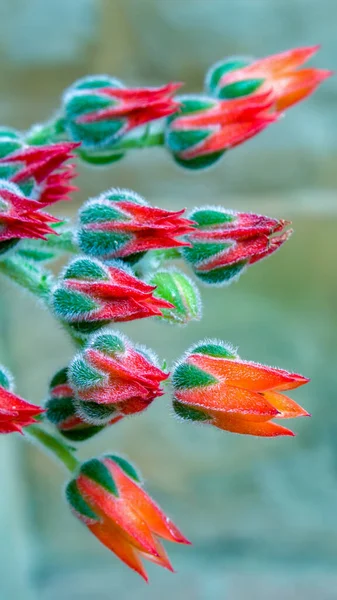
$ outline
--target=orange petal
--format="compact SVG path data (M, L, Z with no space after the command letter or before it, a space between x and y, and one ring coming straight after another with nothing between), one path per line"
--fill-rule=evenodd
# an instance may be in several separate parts
M174 572L174 570L166 552L164 548L161 543L157 540L156 541L158 553L158 557L144 553L140 553L141 555L142 556L151 562L158 565L168 569L169 571Z
M313 56L316 54L320 47L319 45L314 45L316 46L301 47L288 50L283 52L268 56L254 62L256 71L260 69L271 74L276 75L284 72L293 70L299 67L306 62ZM247 70L250 69L248 65Z
M294 433L290 430L282 426L272 422L253 422L230 415L222 413L214 418L212 424L220 429L232 432L234 433L250 435L262 437L271 437L287 435L290 436L294 436Z
M129 567L138 573L148 582L148 577L137 552L133 546L125 539L117 527L107 520L106 522L93 524L88 526L92 533L97 537L99 541L115 554L121 560Z
M263 392L269 390L284 390L293 389L307 383L308 379L300 375L248 361L219 358L198 354L192 354L188 359L188 363L194 364L200 368L226 382L228 385L257 392Z
M108 492L101 486L87 477L80 475L77 479L78 488L81 494L90 500L90 505L97 514L105 521L110 520L114 525L119 527L127 541L139 550L157 556L158 554L155 541L147 524L132 508L127 501L124 501L123 497L116 497L112 494Z
M130 504L139 515L148 525L152 532L169 541L186 544L190 543L147 493L145 492L143 488L127 476L119 466L109 458L105 458L104 463L109 469L123 498Z
M293 418L303 416L310 416L310 414L293 400L288 397L276 392L271 391L263 393L263 395L280 413L276 418Z
M205 408L208 415L210 411L224 412L236 415L241 415L245 418L259 421L268 420L277 415L279 411L261 394L236 387L232 387L223 382L218 385L189 389L175 391L175 396L179 401L191 406Z
M283 77L275 82L276 106L277 111L282 111L301 101L314 92L323 81L332 75L332 71L312 68L310 69L305 69L284 75Z

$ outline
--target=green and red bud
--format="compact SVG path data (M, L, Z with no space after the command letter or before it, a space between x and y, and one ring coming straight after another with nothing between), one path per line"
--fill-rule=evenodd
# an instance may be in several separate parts
M281 392L296 388L307 383L309 379L297 374L240 359L236 351L229 345L217 340L205 340L190 348L176 366L172 375L174 394L173 406L177 416L183 419L208 424L231 432L266 437L285 435L294 435L291 430L270 421L274 418L293 418L310 414Z
M14 385L12 376L6 368L0 365L0 434L5 434L15 432L22 433L22 428L35 423L35 418L45 411L40 407L30 403L20 397L14 393Z
M178 238L192 231L192 222L182 217L184 210L178 211L169 211L148 205L144 199L134 192L127 190L113 189L104 193L100 196L85 203L79 214L80 219L77 237L78 243L82 251L89 256L106 260L121 258L130 262L134 262L143 256L145 252L155 249L181 247L187 244Z
M52 296L53 307L56 314L60 319L68 323L80 333L90 333L111 322L120 322L155 316L162 316L162 310L172 308L172 304L153 296L155 287L145 283L133 275L132 271L119 260L106 266L102 262L86 257L74 259L65 269L58 284L54 290Z
M219 160L226 150L233 148L259 133L278 118L275 114L269 113L274 101L269 93L256 95L252 98L245 98L223 101L209 96L193 95L179 96L180 110L167 120L165 139L166 148L170 151L178 164L189 169L201 169L209 167Z
M149 282L155 287L154 296L169 302L172 307L163 308L161 319L174 324L184 325L193 320L201 320L202 306L200 294L198 288L190 278L181 271L177 269L172 268L170 269L159 269L150 277Z
M186 238L190 245L181 251L186 261L191 265L196 276L205 283L211 285L227 285L239 277L246 267L272 254L282 246L292 233L291 229L285 229L289 222L251 213L240 213L228 210L219 206L198 208L191 212L189 216L196 223L196 227Z
M111 425L118 421L121 417L116 414L113 418L110 411L108 422L101 424L94 424L92 419L84 419L81 409L81 404L77 399L73 389L69 382L67 370L69 369L65 368L56 373L50 383L48 399L46 403L46 417L58 430L64 437L73 442L78 442L85 441L101 431L107 425Z
M56 218L39 210L44 207L37 201L24 196L18 186L5 180L0 180L0 254L4 253L15 245L21 238L34 239L46 239L46 235L55 233L50 224L60 222Z
M73 151L79 144L64 142L39 146L28 146L18 132L1 129L0 134L0 177L16 184L24 195L29 198L38 201L42 208L61 200L69 200L69 193L79 189L71 184L71 180L76 176L75 165L67 162L73 158Z
M130 340L120 333L108 330L91 336L87 345L81 353L76 356L69 368L69 380L77 398L81 403L79 413L84 419L96 424L108 421L110 417L125 416L141 412L149 406L154 399L164 394L160 384L167 379L169 375L161 370L156 363L156 359L150 350L141 346L133 345Z
M237 57L231 57L218 62L210 68L206 76L205 86L208 93L220 99L237 98L263 92L270 92L274 99L273 110L277 112L283 111L306 98L315 91L322 82L333 74L330 70L311 68L298 69L318 51L319 46L293 48L287 51L256 60Z
M75 478L69 482L66 488L66 498L74 515L87 526L100 542L110 550L129 567L137 572L147 581L147 575L141 560L143 558L168 569L173 570L165 550L161 543L160 538L172 542L184 544L190 544L174 524L144 490L138 473L132 464L122 457L115 455L106 455L101 457L92 459L82 464Z
M179 105L171 96L182 85L177 83L171 83L158 88L128 88L117 79L103 75L82 78L73 84L65 93L63 99L63 113L67 133L70 139L81 144L80 156L86 161L104 164L115 161L123 157L123 152L113 150L116 143L129 132L152 121L166 117L177 111Z

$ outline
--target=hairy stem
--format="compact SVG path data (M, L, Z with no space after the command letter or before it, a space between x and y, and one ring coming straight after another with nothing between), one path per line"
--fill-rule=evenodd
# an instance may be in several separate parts
M39 425L32 425L25 428L24 431L25 435L36 440L39 444L41 446L63 463L70 472L74 472L78 467L80 463L79 462L74 455L71 447L67 446L64 442L48 432Z
M0 272L22 287L28 290L37 297L48 303L51 290L54 282L52 274L48 271L37 267L32 263L25 261L18 257L13 256L5 258L0 261Z
M35 265L34 264L14 255L0 260L0 272L19 285L30 292L36 297L42 300L48 309L52 312L51 307L51 292L55 281L53 276L50 272ZM69 334L76 345L81 348L84 344L84 340L66 323L61 322L62 325Z

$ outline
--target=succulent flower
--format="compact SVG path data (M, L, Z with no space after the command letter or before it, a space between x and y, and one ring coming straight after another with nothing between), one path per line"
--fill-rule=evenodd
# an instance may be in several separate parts
M233 148L259 133L269 125L277 120L278 116L270 112L273 102L273 97L269 92L256 95L251 98L243 98L225 101L208 96L196 95L179 96L180 110L167 120L165 139L165 146L172 153L173 157L178 164L189 169L202 169L210 166L219 160L226 150Z
M137 572L147 581L148 577L141 560L143 558L168 569L174 571L160 539L182 544L190 544L174 524L144 490L138 473L132 465L126 459L116 455L106 455L101 457L92 459L82 464L76 477L70 481L66 489L66 498L74 515L87 526L100 542L113 552L129 567Z
M206 91L219 99L230 99L268 91L272 92L276 111L284 111L312 94L323 81L332 75L331 70L312 68L298 69L318 51L319 46L297 48L256 60L238 57L230 57L218 62L210 68L206 76Z
M309 379L297 374L240 359L236 351L229 345L217 340L206 340L190 348L175 368L172 377L174 392L174 409L177 415L183 419L212 425L231 432L266 437L285 435L294 436L292 431L271 421L274 418L293 418L310 414L282 392L296 388L307 383Z

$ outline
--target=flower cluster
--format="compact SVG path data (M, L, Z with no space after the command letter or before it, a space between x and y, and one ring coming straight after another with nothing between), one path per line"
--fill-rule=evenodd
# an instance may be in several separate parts
M284 393L306 384L310 380L298 374L241 359L230 345L217 340L205 340L193 345L174 366L171 375L150 349L132 342L124 333L107 328L112 324L153 317L162 322L181 325L201 319L202 305L197 283L223 287L238 279L247 267L267 257L283 246L293 232L288 221L259 214L235 211L211 204L186 211L171 204L169 209L153 206L132 190L113 188L85 202L79 211L77 224L72 227L43 210L58 201L69 199L76 173L73 159L77 156L94 165L110 164L122 158L128 151L157 145L165 148L179 165L191 170L203 169L217 162L226 151L242 144L279 119L281 113L313 92L332 73L324 69L300 68L318 48L300 48L255 61L236 57L217 62L207 73L204 93L173 96L182 84L172 82L157 88L128 88L111 76L92 76L78 80L64 93L60 111L50 123L36 126L24 134L0 127L0 272L41 299L78 347L69 365L56 373L50 383L44 409L14 395L11 378L5 369L0 368L0 433L24 432L54 453L72 473L65 495L72 511L108 549L147 580L142 558L173 570L160 539L183 544L190 543L143 489L138 473L129 461L115 454L108 454L79 463L73 443L82 442L122 420L145 411L164 394L164 386L171 380L174 413L181 419L208 425L234 433L263 437L290 436L294 433L273 420L309 416L308 412ZM73 255L57 276L45 269L43 263L67 253Z

